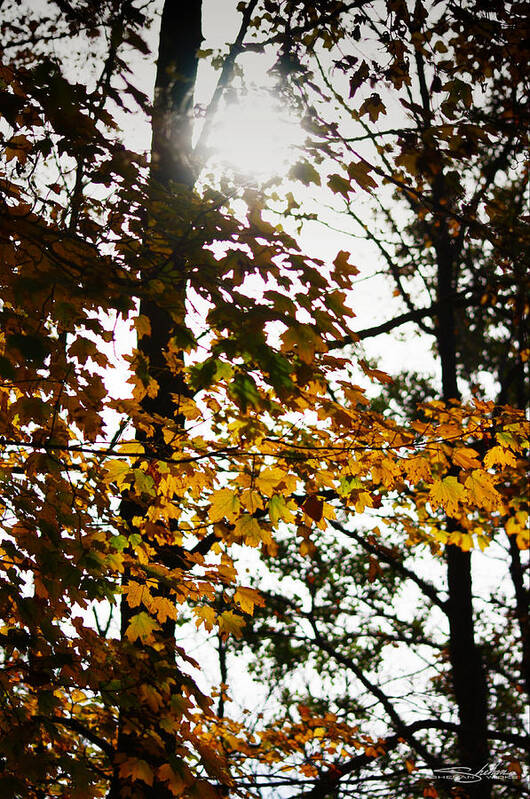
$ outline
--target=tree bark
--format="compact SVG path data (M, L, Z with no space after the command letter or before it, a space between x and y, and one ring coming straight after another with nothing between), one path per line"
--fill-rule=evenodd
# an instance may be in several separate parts
M202 42L202 0L189 0L185 3L165 0L161 23L153 108L150 180L152 197L163 204L174 195L191 189L195 180L192 157L192 124L191 113L197 68L197 54ZM158 391L155 397L146 396L141 402L141 409L148 414L171 420L183 427L184 421L178 410L178 397L189 394L185 384L169 367L166 358L169 343L175 332L176 325L185 312L185 279L181 255L176 251L171 257L171 273L177 283L172 286L173 297L177 296L178 307L166 308L158 301L143 297L138 310L149 319L150 333L139 340L138 349L148 365L149 374L158 382ZM127 710L126 701L120 709L114 774L108 799L124 799L133 795L137 799L170 799L173 795L165 784L156 778L157 758L151 764L155 776L151 786L139 779L132 784L127 777L120 776L120 764L127 758L150 759L146 753L146 742L150 733L155 732L162 742L168 760L174 752L173 738L161 729L150 730L148 720L144 729L136 708ZM175 691L179 691L178 672L175 661L175 622L168 617L157 637L157 657L174 666L176 681ZM165 446L160 423L149 436L139 430L137 437L152 454L163 454ZM146 510L135 498L125 498L121 505L121 516L131 528L133 516L145 514ZM120 611L122 641L131 618L139 609L131 609L126 600L122 599ZM166 547L156 542L149 542L155 548L157 561L164 565ZM151 594L170 598L168 588L160 586ZM148 224L144 245L148 256L150 232ZM135 645L138 652L150 649L137 641ZM171 542L171 530L166 530L167 540ZM146 673L146 679L155 677Z
M449 650L453 685L459 716L459 726L457 736L460 762L456 765L469 767L474 773L487 764L489 755L488 732L488 698L485 671L481 653L475 638L472 587L471 554L450 543L446 548L447 581L448 597L446 611L449 624ZM454 292L454 264L449 233L443 221L440 232L435 244L437 260L437 300L439 304L437 334L438 347L441 365L442 395L445 402L460 399L457 377L457 359L455 311L452 299ZM464 784L459 795L471 799L491 799L491 784L486 778L474 783ZM447 518L447 530L450 534L458 529L453 519ZM443 193L443 175L434 187L434 193Z

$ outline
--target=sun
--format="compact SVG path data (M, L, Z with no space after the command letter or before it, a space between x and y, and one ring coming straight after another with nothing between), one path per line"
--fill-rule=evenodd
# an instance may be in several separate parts
M272 94L265 92L250 91L235 102L227 104L219 114L208 141L212 161L221 168L228 168L240 175L262 182L276 176L281 176L296 159L296 150L302 146L305 136L299 120Z

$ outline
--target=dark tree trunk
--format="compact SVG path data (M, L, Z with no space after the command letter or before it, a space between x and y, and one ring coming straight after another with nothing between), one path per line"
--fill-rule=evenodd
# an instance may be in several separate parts
M530 591L525 585L523 565L521 561L521 552L513 534L509 539L510 556L511 560L510 565L510 573L514 589L516 606L516 616L520 631L522 646L521 675L522 683L530 699L530 650L529 609Z
M194 182L191 141L192 129L191 114L197 67L197 53L202 42L201 21L203 0L188 0L184 3L165 0L161 21L152 124L151 168L150 177L152 197L164 205L174 195L190 191ZM186 286L182 259L176 248L171 260L172 292L172 307L164 307L158 299L142 298L139 311L149 319L150 333L139 340L138 348L148 367L149 375L157 381L159 387L156 396L144 398L140 404L143 411L183 425L183 420L178 411L178 397L188 394L185 384L168 366L166 355L178 321L184 314ZM173 738L161 729L151 730L147 719L144 724L135 707L128 708L125 696L119 717L115 773L107 799L124 799L133 795L137 799L169 799L174 795L156 777L156 767L174 754ZM151 732L155 732L163 743L164 751L153 755L151 765L155 774L152 787L139 779L133 783L119 773L120 762L129 757L149 760L149 748L145 746ZM176 681L175 690L179 690L178 673L175 661L175 622L168 618L157 635L157 659L166 662L166 670L172 663ZM163 456L165 446L160 423L149 436L139 431L137 435L149 454ZM147 508L133 497L122 500L121 515L130 527L134 516L145 515ZM167 550L176 551L171 546L172 530L160 530L167 539L167 546L150 541L157 551L155 557L162 565L174 566L175 562L165 564ZM131 609L124 598L121 603L120 615L122 641L132 616L139 612L138 608ZM146 263L149 263L149 244L152 233L151 227L156 231L157 219L150 219L144 243ZM155 596L169 596L169 590L161 586L151 592ZM148 654L149 647L137 641L135 645L141 660L142 649ZM155 679L153 674L144 674L146 681Z
M453 544L446 547L447 583L448 592L447 613L449 628L449 650L453 685L459 716L458 747L460 762L456 764L446 764L469 767L474 773L487 764L489 753L487 733L488 699L486 678L482 655L475 639L472 590L471 555ZM454 289L454 265L449 234L443 222L439 237L436 243L438 300L439 305L437 335L438 347L441 365L442 393L444 401L458 400L460 396L457 380L457 344L454 306L452 300ZM478 782L463 785L459 796L475 799L491 799L491 784L486 778ZM454 520L447 518L447 532L451 533L458 529ZM443 186L436 189L443 191Z

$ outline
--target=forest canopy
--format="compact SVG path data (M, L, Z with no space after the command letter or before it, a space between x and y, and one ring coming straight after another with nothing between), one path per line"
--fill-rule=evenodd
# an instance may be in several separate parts
M317 799L384 796L500 799L524 796L528 739L523 720L530 695L527 454L528 342L528 9L525 3L386 0L249 0L214 6L206 1L58 0L41 3L1 2L0 349L0 794L5 797L142 799L239 797ZM286 172L264 180L215 160L221 117L238 125L236 97L250 96L261 59L269 91L305 132ZM225 14L238 26L223 47L203 38L209 14ZM382 369L373 352L388 356L402 332L409 352L405 363ZM307 231L323 230L332 242L325 255L312 251ZM208 102L197 102L202 69L215 79ZM374 272L385 301L360 290ZM419 346L430 353L430 372L414 360ZM243 707L244 684L256 700Z

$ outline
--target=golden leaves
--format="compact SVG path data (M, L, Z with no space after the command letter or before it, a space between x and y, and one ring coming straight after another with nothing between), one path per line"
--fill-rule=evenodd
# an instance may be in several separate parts
M260 525L256 518L247 513L241 515L238 519L235 525L235 534L242 539L244 543L252 547L256 547L263 543L269 544L272 543L272 538L270 533L265 527Z
M256 590L245 587L238 587L235 592L234 596L234 600L239 606L243 612L249 615L253 615L255 605L261 606L261 607L265 605L265 600Z
M220 632L225 635L232 634L237 638L241 638L245 621L243 617L236 614L232 611L225 611L218 615L218 624Z
M496 489L492 477L484 471L480 469L476 469L465 479L465 485L469 492L469 496L477 506L489 511L497 510L501 508L502 504L502 497Z
M517 464L517 461L514 454L511 450L499 445L489 449L484 458L484 466L486 469L490 469L498 465L503 466L507 466L515 468Z
M324 352L328 349L321 337L310 325L293 323L285 332L282 337L282 352L286 352L293 351L297 353L304 364L312 364L315 356L315 352Z
M269 501L268 506L270 520L273 525L277 525L279 521L290 522L294 522L296 517L295 518L296 505L293 500L286 500L284 496L279 494L274 494Z
M212 522L221 521L224 517L230 522L234 522L239 515L240 507L240 501L238 496L234 489L228 487L217 490L211 494L209 516Z
M442 479L435 480L429 492L429 499L432 507L435 509L442 506L449 516L456 516L459 510L459 504L465 500L467 496L466 488L453 476L449 476Z
M193 609L193 613L196 618L196 627L198 628L202 625L210 632L213 628L216 621L217 615L215 611L212 607L205 605L201 606L195 606Z
M140 638L143 643L149 643L153 641L153 634L155 630L159 629L159 625L157 623L149 614L142 610L140 613L132 617L125 633L126 636L131 643Z
M472 469L480 467L480 462L478 459L478 453L474 448L468 447L457 447L452 455L453 462L464 469Z
M255 484L258 490L267 497L272 497L277 487L283 480L285 476L285 471L277 467L269 467L262 470L255 479Z

